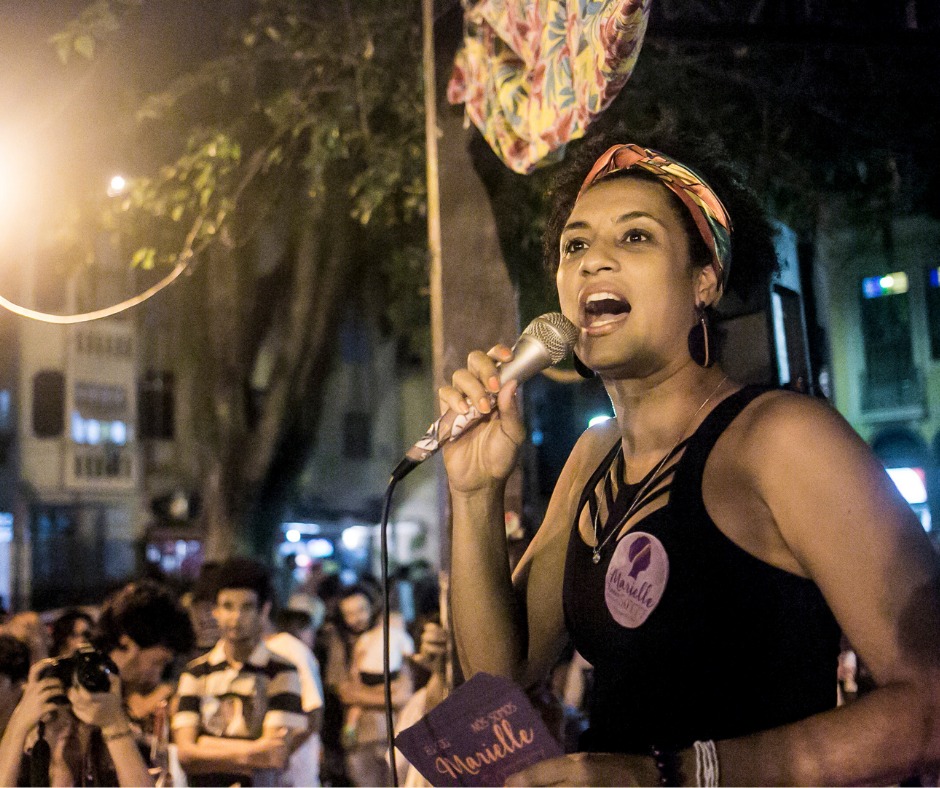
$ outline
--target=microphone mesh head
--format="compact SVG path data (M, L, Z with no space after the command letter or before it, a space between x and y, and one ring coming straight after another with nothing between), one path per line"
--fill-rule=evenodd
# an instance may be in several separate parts
M578 337L578 328L562 314L557 312L543 314L536 318L526 327L523 334L532 336L543 344L550 356L552 365L558 363L571 351Z

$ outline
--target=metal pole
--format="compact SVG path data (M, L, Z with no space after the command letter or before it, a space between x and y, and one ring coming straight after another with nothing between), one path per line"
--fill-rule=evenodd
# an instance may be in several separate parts
M444 339L440 183L438 145L439 132L437 114L435 49L434 44L434 0L422 0L423 40L423 69L425 125L427 198L427 228L429 263L430 321L431 328L433 385L435 389L444 380ZM441 568L449 565L449 539L447 493L446 483L442 477L438 481L439 560Z

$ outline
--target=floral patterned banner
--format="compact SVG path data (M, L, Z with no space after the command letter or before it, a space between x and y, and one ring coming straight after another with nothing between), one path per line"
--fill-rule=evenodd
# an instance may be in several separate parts
M630 77L637 60L647 25L651 0L465 0L465 33L463 45L457 56L447 92L451 104L464 103L467 117L475 124L503 162L516 172L525 173L559 158L567 141L581 137L593 119L606 109Z

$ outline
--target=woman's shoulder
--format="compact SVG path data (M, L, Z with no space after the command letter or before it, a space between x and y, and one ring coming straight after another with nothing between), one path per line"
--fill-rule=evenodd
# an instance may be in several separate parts
M575 450L587 456L598 454L603 458L620 439L621 435L618 423L615 417L611 418L595 423L583 431L575 445Z
M568 464L578 477L589 477L597 468L602 461L620 444L621 436L618 424L615 417L588 427L579 437L569 456Z
M761 393L750 402L734 420L727 431L726 449L730 455L756 469L782 466L809 456L823 456L837 454L852 446L862 449L864 442L840 413L826 400L782 389L772 389Z
M782 389L773 388L762 391L745 407L737 421L747 425L748 432L755 431L763 433L762 437L767 438L766 433L779 433L781 429L845 429L848 424L838 411L826 400L804 394Z

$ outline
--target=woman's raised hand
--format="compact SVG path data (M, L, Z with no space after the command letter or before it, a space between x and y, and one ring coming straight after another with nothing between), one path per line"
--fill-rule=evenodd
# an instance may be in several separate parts
M503 482L509 476L515 465L525 432L515 395L518 389L518 382L511 381L500 387L497 362L507 362L513 358L512 350L504 345L497 345L488 352L474 351L468 357L467 367L457 370L452 376L452 385L443 387L438 392L442 412L448 409L463 414L469 412L471 405L484 415L493 414L466 434L442 447L444 460L451 488L456 492L470 492ZM495 410L492 403L494 394L496 403Z

